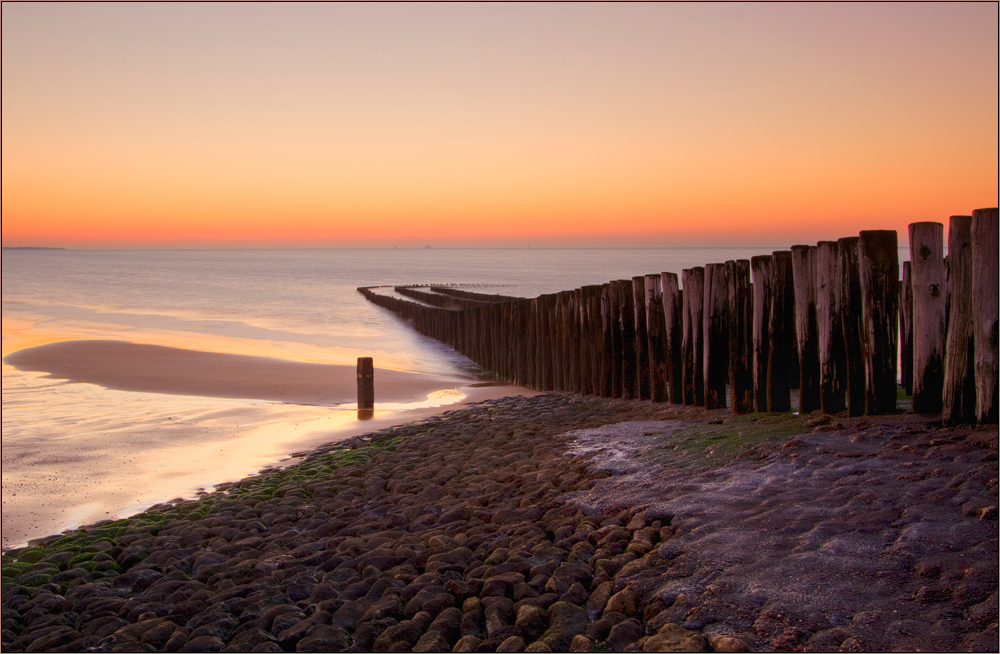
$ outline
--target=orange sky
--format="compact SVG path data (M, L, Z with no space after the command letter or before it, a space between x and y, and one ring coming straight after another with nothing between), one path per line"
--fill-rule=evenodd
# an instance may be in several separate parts
M3 4L3 244L84 247L360 247L423 246L780 245L839 237L874 228L898 229L904 242L907 224L998 204L997 4L799 5L451 5Z

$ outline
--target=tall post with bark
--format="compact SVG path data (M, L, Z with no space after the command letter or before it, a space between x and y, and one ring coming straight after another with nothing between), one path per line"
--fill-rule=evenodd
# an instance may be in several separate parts
M661 279L660 274L649 274L644 277L645 296L645 307L647 327L649 367L650 377L650 397L653 402L663 402L668 400L667 383L667 369L665 327Z
M818 346L820 365L820 407L825 414L834 414L845 409L844 378L846 372L846 362L840 316L840 301L839 294L841 273L840 272L839 243L832 241L822 241L817 244L816 255L816 303Z
M998 208L977 209L973 212L972 233L973 275L973 320L975 344L975 379L977 391L977 419L982 424L996 424L998 420L998 369L1000 362L998 349Z
M900 370L901 384L904 388L906 395L913 395L913 305L912 282L912 266L911 261L902 262L902 278L900 282Z
M615 328L616 320L614 316L613 288L612 284L608 283L602 286L600 301L600 310L602 329L602 354L600 362L600 397L614 397L617 377L616 370Z
M864 338L862 342L867 384L865 399L866 415L893 414L896 410L898 321L898 290L899 270L896 232L892 230L870 230L861 232L858 249L860 268Z
M935 222L921 222L909 224L910 255L912 271L913 359L913 409L915 413L934 414L941 412L944 374L945 316L947 289L943 256L943 224Z
M705 405L707 409L725 408L726 404L726 386L728 379L729 358L728 345L728 318L727 314L728 292L728 277L725 264L710 264L705 265L705 279L704 292L705 312L703 337L705 352L704 370L705 386Z
M858 247L859 237L846 237L838 240L841 268L841 320L844 342L846 369L846 393L849 417L865 415L865 390L866 382L863 351L862 306L860 267L858 256Z
M818 336L815 295L815 246L797 245L792 247L793 282L795 298L795 315L796 341L799 363L799 380L800 412L804 414L820 409Z
M678 282L678 276L674 273L662 272L661 277L661 283L665 340L665 356L667 364L667 377L671 404L685 404L684 394L682 354L683 348L683 299Z
M950 305L946 347L945 370L942 413L942 423L948 426L974 423L976 419L975 356L973 344L972 303L973 272L971 230L972 226L972 216L951 216L948 240L948 293Z
M729 281L728 288L729 380L731 400L730 404L731 412L735 415L750 413L754 410L752 315L753 303L750 282L750 260L738 260L726 262Z
M683 314L683 350L684 404L704 406L704 352L702 343L704 292L704 267L695 267L682 271L684 313Z
M768 329L767 411L772 412L791 411L790 390L791 371L795 346L793 325L794 307L794 293L791 251L777 251L772 254L772 290Z
M633 306L634 302L631 280L618 280L618 317L621 334L621 381L620 398L625 399L634 399L638 397L636 345L634 310Z
M636 375L636 391L638 399L650 399L650 371L649 348L646 313L645 276L637 276L632 278L633 316L635 335Z
M772 284L771 276L772 260L771 254L751 257L752 284L754 288L753 299L753 323L752 330L754 357L754 394L756 410L761 412L768 411L767 394L767 375L769 355L769 326L771 306Z

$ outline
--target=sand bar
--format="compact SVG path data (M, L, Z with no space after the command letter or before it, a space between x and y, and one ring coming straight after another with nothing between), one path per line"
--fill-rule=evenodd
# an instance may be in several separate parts
M310 405L337 405L357 401L356 370L354 366L300 362L264 357L205 352L168 347L109 340L72 340L18 350L4 358L4 362L20 370L43 372L53 378L99 385L114 390L239 399L251 399ZM376 402L402 403L420 401L435 391L469 385L472 379L376 368L375 379Z

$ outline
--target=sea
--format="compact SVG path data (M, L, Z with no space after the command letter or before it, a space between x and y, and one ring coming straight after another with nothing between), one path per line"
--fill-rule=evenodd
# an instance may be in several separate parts
M364 300L357 286L450 284L484 292L528 297L645 274L681 269L787 249L780 246L751 248L489 249L153 250L4 250L2 254L2 356L26 347L72 339L105 339L304 361L354 365L358 356L373 356L377 367L471 377L476 367L449 347L414 332L397 316ZM215 484L235 480L286 459L305 444L331 440L357 426L355 407L321 407L119 391L18 370L2 364L2 409L3 547L13 547L35 538L92 522L131 515L156 503L209 492ZM459 392L437 394L422 405L446 407L465 398Z

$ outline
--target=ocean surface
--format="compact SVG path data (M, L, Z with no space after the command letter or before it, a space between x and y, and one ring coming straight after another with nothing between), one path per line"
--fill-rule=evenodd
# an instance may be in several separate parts
M2 251L2 355L25 347L71 339L112 339L209 351L353 365L357 356L373 356L378 367L453 375L473 375L472 363L445 346L416 333L395 315L363 300L357 286L439 283L468 285L469 289L528 297L660 271L680 272L684 268L765 254L784 246L765 248L524 249ZM4 546L98 519L128 515L153 504L239 478L289 455L304 440L331 438L356 420L353 410L127 392L53 379L40 373L23 372L2 365L3 512ZM32 509L41 497L60 507L59 521ZM429 405L443 405L463 399L459 393L434 397Z

